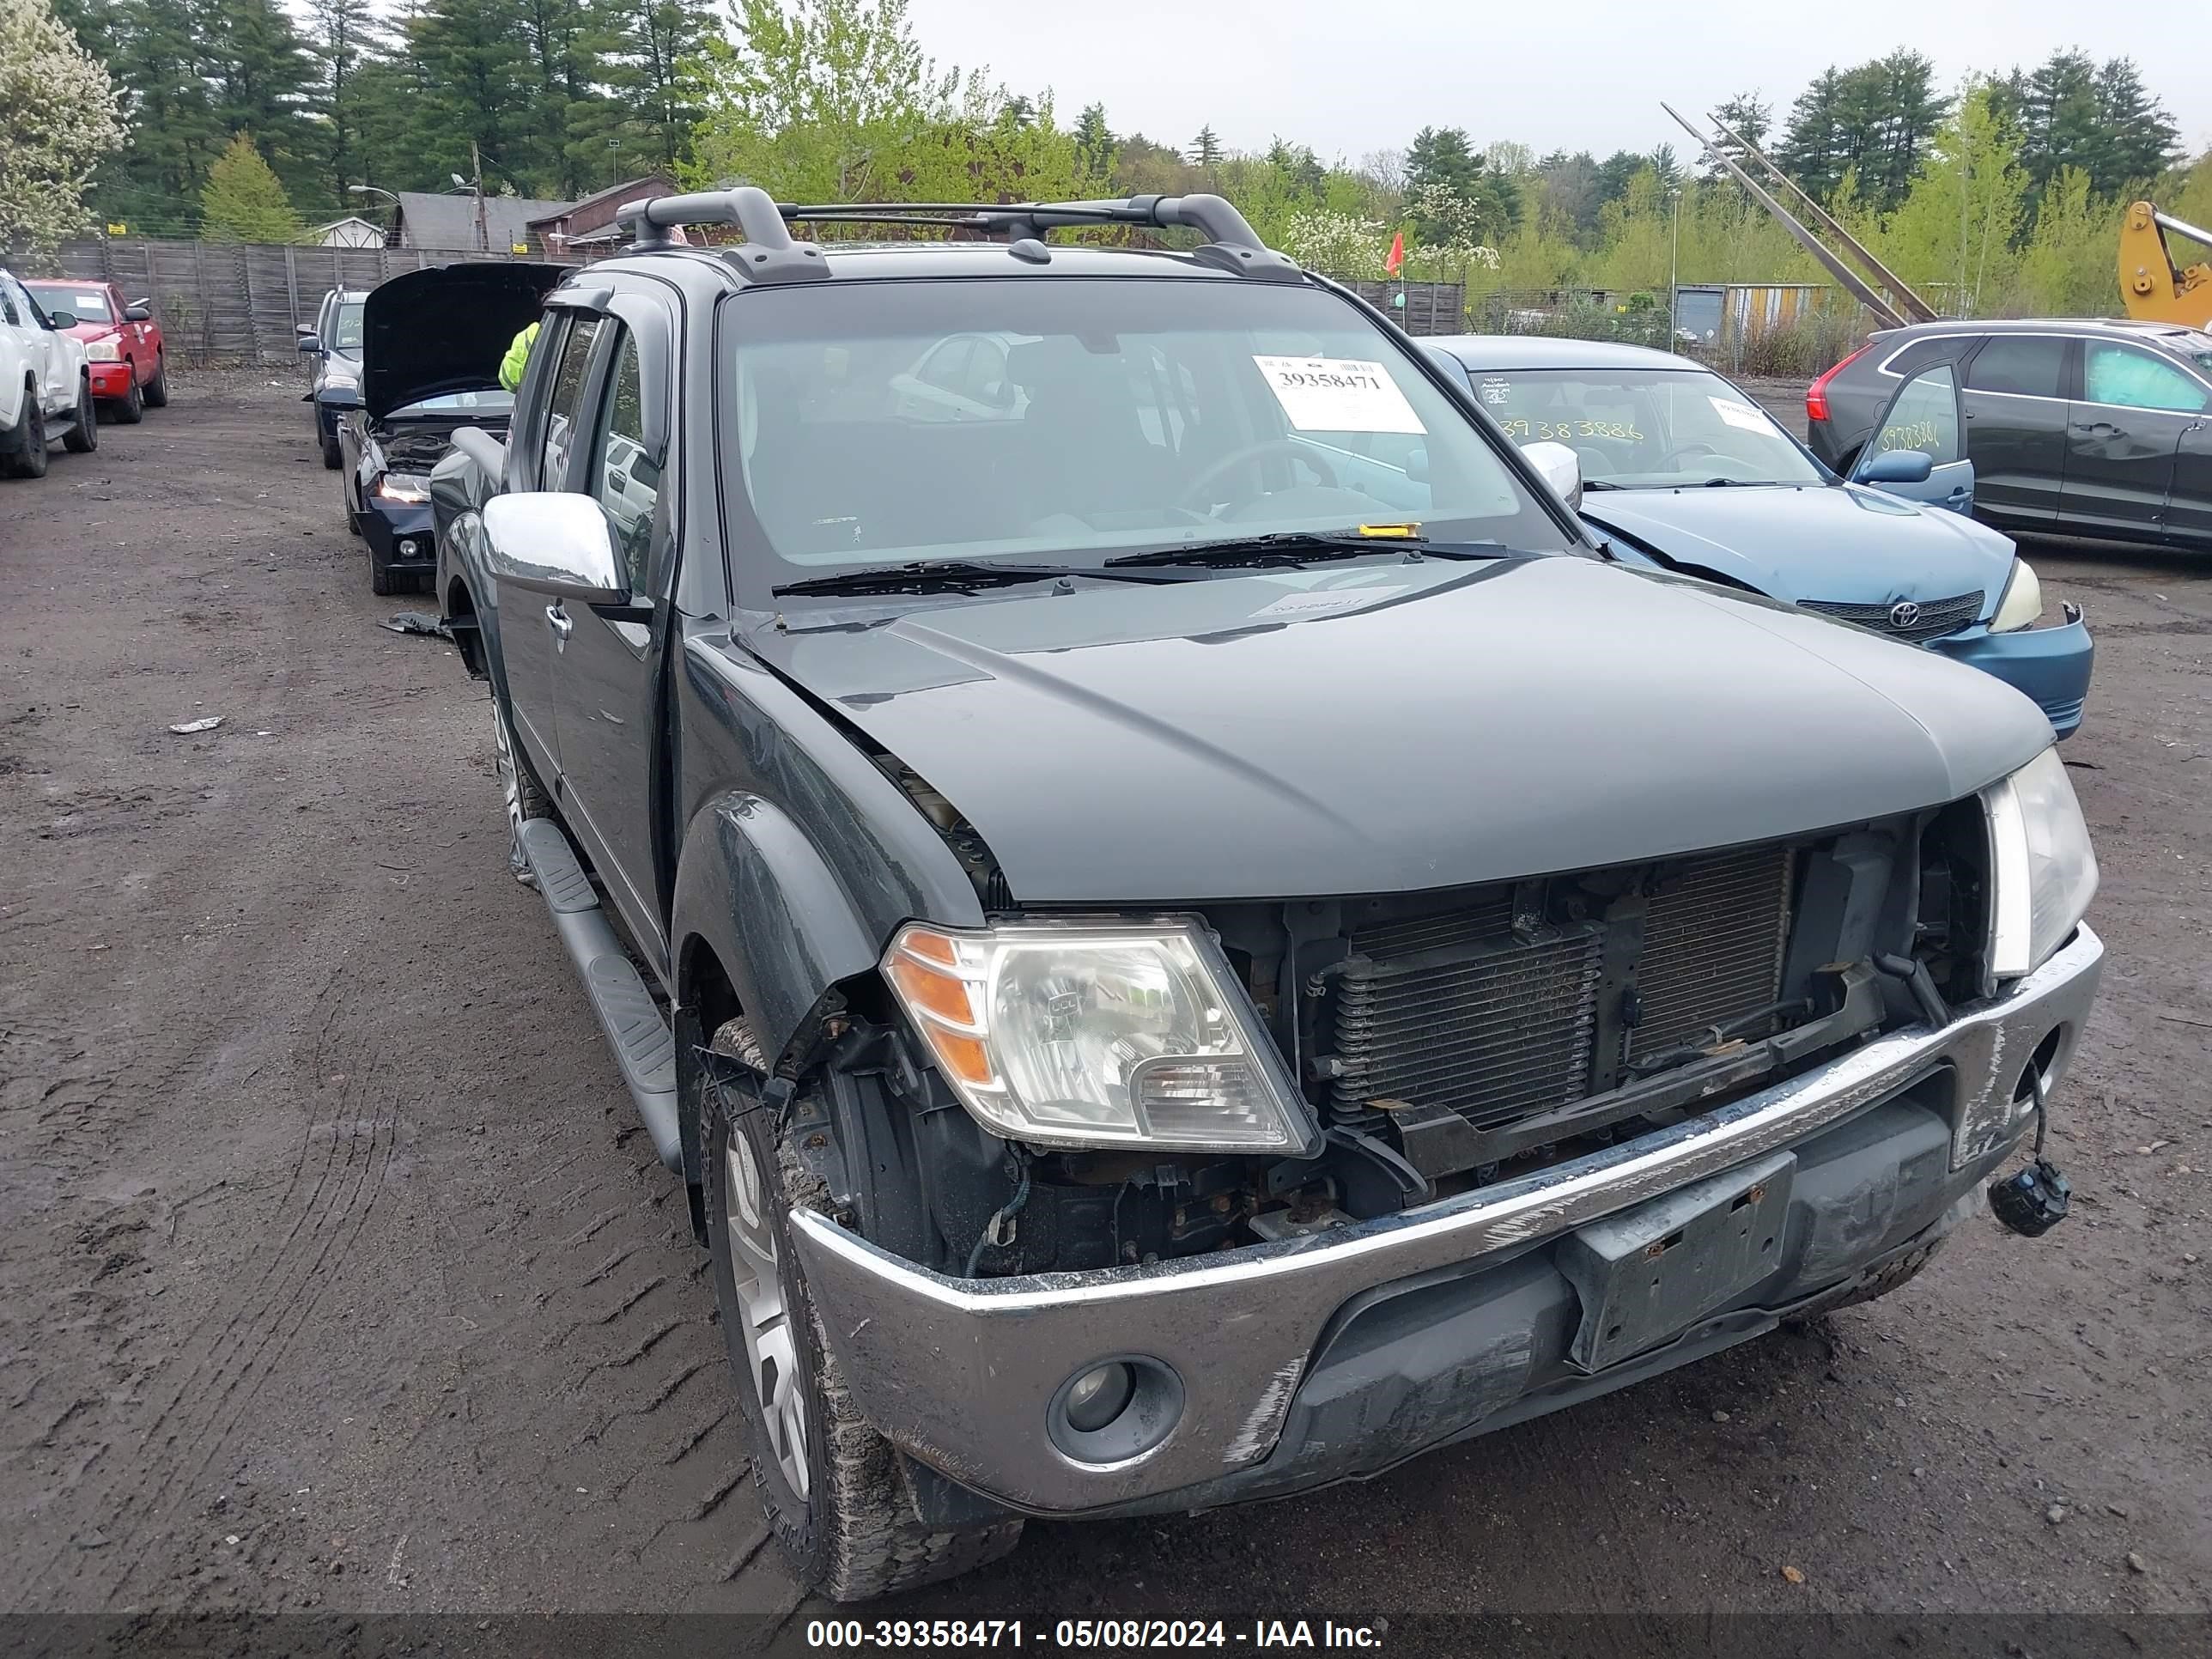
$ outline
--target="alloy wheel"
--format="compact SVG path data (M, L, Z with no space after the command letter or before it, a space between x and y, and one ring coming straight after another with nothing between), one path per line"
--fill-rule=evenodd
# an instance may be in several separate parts
M732 1125L725 1155L725 1222L750 1383L755 1389L776 1463L792 1492L804 1503L809 1495L808 1424L793 1329L779 1269L775 1215L767 1197L768 1188L753 1150L742 1128Z

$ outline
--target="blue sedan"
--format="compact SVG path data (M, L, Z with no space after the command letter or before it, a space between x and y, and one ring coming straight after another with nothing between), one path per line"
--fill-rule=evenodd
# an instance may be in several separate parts
M1957 426L1956 403L1916 380L1883 415L1850 481L1831 472L1737 387L1692 361L1644 348L1552 338L1465 336L1425 341L1448 368L1464 375L1480 406L1516 443L1566 445L1579 462L1579 511L1622 558L1747 588L1947 654L2002 678L2040 705L2060 738L2078 729L2090 678L2094 646L2075 606L2045 627L2040 585L2008 538L1972 520L1972 473Z

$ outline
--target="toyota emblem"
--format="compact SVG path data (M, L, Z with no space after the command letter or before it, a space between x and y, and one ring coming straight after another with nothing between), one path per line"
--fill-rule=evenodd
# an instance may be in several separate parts
M1887 616L1892 628L1901 630L1911 628L1920 620L1921 607L1917 603L1909 600L1903 600L1893 605Z

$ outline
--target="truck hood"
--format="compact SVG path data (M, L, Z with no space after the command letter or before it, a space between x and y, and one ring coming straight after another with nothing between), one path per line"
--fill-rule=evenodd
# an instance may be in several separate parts
M1867 603L1935 599L1980 590L1994 607L2009 573L2014 550L2010 539L1956 513L1929 508L1859 485L1825 485L1618 490L1586 493L1582 517L1678 567L1695 566L1783 600Z
M564 267L539 263L496 261L433 267L403 274L372 289L364 303L361 380L363 405L372 419L441 393L496 388L499 364L518 331L540 317L544 297L564 275Z
M1960 798L2025 763L2051 741L2036 705L1990 675L1786 607L1697 582L1571 556L1472 565L1419 564L1260 574L1174 586L955 601L869 622L853 611L763 622L726 648L751 651L928 781L979 830L1022 903L1170 902L1413 890L1633 861L1812 831Z

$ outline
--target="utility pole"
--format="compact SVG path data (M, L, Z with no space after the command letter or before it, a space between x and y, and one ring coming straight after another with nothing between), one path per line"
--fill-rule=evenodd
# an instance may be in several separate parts
M1669 192L1672 203L1672 234L1670 246L1669 285L1669 336L1666 349L1671 351L1675 349L1680 330L1679 318L1679 234L1681 189L1679 185Z
M471 143L472 171L471 175L475 201L475 226L479 251L489 252L489 243L483 192L480 150L477 141L472 138Z

